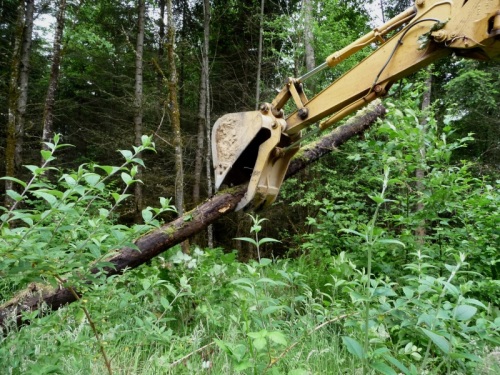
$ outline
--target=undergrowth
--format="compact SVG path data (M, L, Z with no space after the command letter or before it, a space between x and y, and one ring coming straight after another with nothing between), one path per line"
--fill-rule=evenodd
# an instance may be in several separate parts
M193 249L188 256L177 246L146 265L109 278L90 272L89 264L98 269L108 266L105 258L123 246L132 246L133 238L160 225L161 215L174 210L167 199L161 199L159 208L148 207L143 213L144 224L129 228L115 223L116 208L126 200L130 186L140 182L135 179L139 152L155 148L148 137L143 138L143 146L121 152L125 160L122 166L83 165L76 171L64 172L48 166L61 146L57 137L44 155L47 165L30 168L34 178L29 182L15 180L23 189L8 193L15 204L2 212L0 250L0 296L4 302L31 283L69 287L80 293L77 302L50 314L44 307L23 316L32 323L21 328L7 324L0 337L0 367L5 374L279 374L464 374L491 375L499 373L500 324L498 294L498 191L488 182L472 177L467 164L450 165L452 149L464 146L468 139L449 141L450 129L439 130L431 123L427 136L427 161L414 157L422 137L412 130L420 115L409 109L404 113L395 109L374 135L348 156L351 163L379 155L377 163L367 162L356 174L360 179L345 180L324 172L327 182L307 191L296 203L321 207L308 221L313 231L291 250L302 254L289 259L270 259L262 256L261 245L270 246L277 240L260 236L265 219L253 215L248 237L238 238L254 245L259 258L245 263L237 261L237 254L226 249ZM417 166L427 171L423 189L417 191L412 176ZM425 235L416 236L414 230L425 225ZM56 180L44 176L49 167ZM423 203L421 210L413 209L418 202Z

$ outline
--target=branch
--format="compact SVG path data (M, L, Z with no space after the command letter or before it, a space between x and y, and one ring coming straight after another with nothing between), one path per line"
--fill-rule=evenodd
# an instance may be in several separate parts
M234 211L236 206L246 192L246 185L240 185L220 192L177 219L137 239L135 243L140 251L127 247L120 249L117 254L107 260L114 266L104 269L106 277L121 274L126 269L135 268L150 260L175 245L180 243L201 231L217 220ZM377 119L385 115L386 109L378 101L373 103L360 113L353 117L343 125L324 136L318 141L306 147L292 161L286 175L289 178L320 158L343 144L351 138L363 132L375 123ZM12 321L19 327L24 324L29 324L28 320L22 318L22 312L28 312L43 308L44 314L51 310L56 310L69 303L73 303L77 299L69 287L61 287L55 290L33 283L25 290L19 293L12 299L0 307L0 329L8 326ZM91 273L97 273L101 271L93 268Z

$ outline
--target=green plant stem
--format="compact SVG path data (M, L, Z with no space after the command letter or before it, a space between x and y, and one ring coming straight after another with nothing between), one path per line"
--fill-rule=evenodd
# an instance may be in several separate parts
M171 363L169 367L172 368L182 363L193 355L200 352L209 347L215 344L215 343L213 340L212 342L199 348L196 350Z
M100 350L102 356L109 375L113 374L110 361L107 355L99 333L95 324L91 317L91 316L88 310L85 306L81 305L82 310L83 310L86 317L97 341L99 346ZM72 286L68 285L66 286L77 300L81 303L81 297L76 292ZM65 283L63 279L58 275L53 275L61 284Z

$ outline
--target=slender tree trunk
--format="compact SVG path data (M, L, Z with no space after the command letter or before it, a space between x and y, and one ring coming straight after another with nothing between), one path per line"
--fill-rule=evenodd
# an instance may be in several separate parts
M62 40L64 29L66 4L66 0L60 0L56 20L57 24L54 37L51 67L51 71L49 80L49 84L46 97L44 109L43 123L42 140L44 142L50 142L53 138L54 134L53 121L55 101L55 96L58 84L61 58ZM42 142L42 150L49 150L49 148ZM42 156L41 163L42 165L45 161Z
M200 190L202 169L203 165L204 147L206 120L206 108L207 104L206 85L207 81L205 75L206 73L204 67L204 45L202 48L202 62L200 82L200 91L198 113L198 123L197 144L195 158L194 177L193 192L192 196L194 206L200 202Z
M138 146L142 144L141 138L143 131L142 121L143 119L143 61L144 34L145 12L145 0L138 0L138 26L136 47L135 70L134 121L135 146ZM134 188L135 206L135 221L139 223L142 219L141 213L143 208L143 191L141 183L136 183ZM142 179L142 167L138 165L138 171L135 177L137 179ZM138 154L138 158L142 158L142 156Z
M313 25L313 0L303 0L302 5L303 9L304 29L304 41L305 57L306 71L308 72L315 68L315 53L314 48ZM316 77L312 77L305 83L306 87L314 93L316 92ZM312 215L311 210L313 209L309 204L301 209L303 217L309 217ZM306 167L304 174L302 175L304 179L310 179L311 177L310 169Z
M198 113L198 123L197 146L195 158L195 170L194 168L195 179L193 187L193 202L196 206L200 201L201 179L203 164L203 159L206 154L204 151L205 137L206 139L206 127L210 125L207 122L208 93L207 84L208 86L209 65L208 58L208 48L210 25L210 14L206 11L210 12L210 5L208 1L204 0L204 33L203 42L201 50L201 63L200 86L200 91ZM208 137L205 141L209 142L211 141Z
M428 75L425 83L426 89L423 95L421 108L423 112L423 116L420 122L420 129L421 133L420 138L420 147L419 151L422 167L425 163L426 157L425 138L426 134L427 120L426 116L427 116L426 110L430 107L431 103L432 77L432 71L430 67L427 71ZM425 187L424 182L425 176L425 172L423 168L417 168L416 172L416 189L420 196L423 192ZM417 241L421 244L425 244L425 237L426 233L425 224L425 220L422 221L416 230ZM416 211L422 211L424 207L423 203L419 200L416 207Z
M159 33L158 56L158 63L160 67L163 62L164 55L165 33L165 24L164 20L165 16L165 0L159 0L159 8L160 14L158 22L159 24ZM158 69L157 76L157 87L159 98L163 98L162 94L164 85L164 77L161 71ZM163 107L162 100L157 100L158 113L161 113Z
M175 27L173 19L173 15L172 0L167 0L166 4L167 10L167 40L166 44L167 48L168 82L169 93L168 94L168 101L167 105L173 130L173 138L175 153L175 167L176 171L175 186L175 205L180 217L184 214L184 183L183 160L183 155L182 150L183 146L180 119L180 111L178 99L178 77L176 67L174 46L175 42ZM189 252L189 244L186 239L182 244L184 252Z
M8 111L7 135L5 157L5 168L7 176L14 176L17 174L15 162L15 148L17 141L16 126L18 114L17 111L17 105L20 94L18 85L20 73L20 61L24 22L25 16L24 5L24 1L20 1L17 12L17 16L15 32L14 48L12 54L10 82L9 87ZM5 179L5 191L13 190L13 182ZM14 203L6 193L4 204L7 208Z
M212 165L211 144L211 117L210 94L210 81L209 58L210 25L211 13L210 0L204 0L204 34L202 56L202 69L204 73L205 85L205 94L206 98L205 103L205 117L206 145L206 158L205 156L206 166L207 192L209 197L213 195ZM209 248L213 248L214 244L213 233L213 227L211 223L207 228L207 243Z
M259 33L258 57L257 66L256 90L256 111L259 107L260 101L260 84L261 76L262 58L263 42L264 10L265 0L261 0L260 18Z
M21 0L18 9L18 18L16 22L16 33L11 67L12 65L10 84L6 150L5 154L6 170L6 175L12 177L16 176L22 164L22 155L25 117L28 94L28 85L33 24L34 4L34 0ZM5 190L12 190L14 186L11 181L6 180ZM5 206L9 207L13 202L6 193L5 198Z
M383 0L380 0L380 5L382 17L382 22L384 25L385 21L385 13L384 4Z
M311 71L315 66L315 56L313 44L314 42L312 29L313 23L312 0L303 0L302 7L303 5L304 19L304 38L305 56L306 70Z

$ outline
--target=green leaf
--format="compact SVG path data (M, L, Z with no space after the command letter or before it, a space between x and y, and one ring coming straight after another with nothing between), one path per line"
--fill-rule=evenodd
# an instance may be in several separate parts
M129 150L119 150L119 151L125 159L127 161L131 160L133 156L133 153Z
M470 298L468 298L464 300L464 302L478 306L486 309L486 306L480 301L476 299Z
M124 181L127 186L133 183L133 179L132 178L128 173L122 172L121 175L122 180Z
M101 169L105 171L108 176L113 174L120 170L120 168L119 167L111 166L97 166Z
M385 375L397 375L397 372L389 366L383 362L379 361L372 363L370 363L370 367Z
M286 307L281 305L279 306L271 306L267 307L261 311L263 316L269 315L277 311L280 311L284 309Z
M161 298L160 296L160 302L162 306L165 310L170 310L170 304L168 300L162 296Z
M26 188L27 184L25 182L18 179L14 177L4 176L5 177L0 177L0 180L7 180L15 182L19 184L25 188Z
M364 351L362 345L356 340L347 336L342 336L342 340L348 351L353 355L360 359L364 359Z
M403 247L404 248L405 248L405 244L398 240L392 239L380 239L376 241L377 243L386 244L395 244Z
M47 168L41 168L37 166L33 165L26 165L25 167L31 171L33 175L37 176L44 172Z
M449 354L450 350L450 345L447 339L444 337L436 333L421 327L421 329L427 337L429 337L434 344L446 354Z
M40 152L43 159L43 160L48 162L53 160L56 158L52 156L52 152L47 150L41 150Z
M48 148L53 151L55 148L55 144L54 144L50 142L43 142L43 145L44 143L47 147Z
M414 295L414 290L412 288L408 287L403 287L403 291L405 295L408 299L412 299Z
M403 373L408 374L412 372L402 363L397 359L389 355L385 355L384 358L387 361L391 363L399 369L400 369Z
M266 266L272 263L272 260L268 258L261 258L260 262L258 263L262 266Z
M7 190L6 194L12 199L17 202L23 200L23 196L16 192L17 191L11 190Z
M455 311L455 319L463 321L468 320L472 318L476 313L477 312L477 308L473 306L467 305L458 305Z
M268 332L268 331L264 329L258 332L248 332L248 336L255 339L258 338L263 338L267 336Z
M45 200L52 206L53 206L57 203L57 199L55 196L44 191L35 191L33 194L36 196Z
M131 161L142 166L144 168L146 168L144 162L141 158L133 158Z
M141 138L141 143L143 147L149 147L153 145L154 146L153 142L152 141L152 137L147 135L142 135Z
M248 237L237 237L239 238L234 238L234 240L238 240L248 242L254 245L254 246L258 246L257 242L253 239Z
M268 333L268 338L275 343L278 344L285 346L287 345L287 341L285 335L281 332L277 331L273 331Z
M142 213L142 217L145 223L149 223L152 219L153 217L153 213L148 209L143 209L141 215Z
M363 234L354 230L345 228L346 229L341 229L340 231L342 232L354 234L360 237L364 238L366 237L365 234Z
M94 186L100 181L101 177L98 174L94 173L87 173L83 176L85 180L90 186Z
M369 198L371 198L375 203L380 204L384 203L385 199L383 197L379 196L371 196L370 194Z
M262 337L260 337L253 340L253 344L256 350L257 349L259 351L263 350L266 347L267 343L266 339Z
M259 246L263 244L271 242L275 242L280 243L280 241L272 238L264 238L260 240L259 239L258 245L259 243Z
M130 194L123 194L113 193L111 194L117 204L124 200L130 196Z

